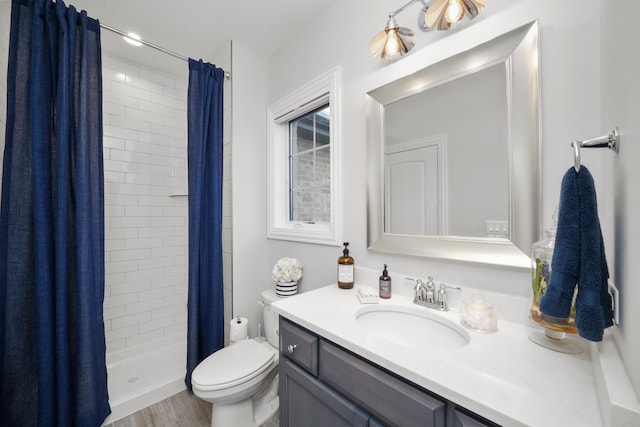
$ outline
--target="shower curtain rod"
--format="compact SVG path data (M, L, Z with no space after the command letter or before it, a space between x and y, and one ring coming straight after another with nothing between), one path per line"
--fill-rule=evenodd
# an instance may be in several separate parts
M100 23L100 27L117 34L121 35L130 39L141 43L147 46L169 55L182 60L188 63L188 58L184 56L164 48L142 39L136 39L132 38L125 32L107 25ZM230 73L225 70L225 78L230 80Z

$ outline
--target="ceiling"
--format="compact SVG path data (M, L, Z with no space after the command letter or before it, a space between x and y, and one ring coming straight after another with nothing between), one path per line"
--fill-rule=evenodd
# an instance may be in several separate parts
M287 39L302 29L305 25L334 4L338 4L339 0L194 0L169 1L165 0L67 0L65 4L73 4L78 10L85 9L90 17L98 19L101 23L126 32L134 32L147 41L183 56L215 63L214 54L232 40L244 43L267 57L283 46ZM104 52L146 63L152 67L173 74L182 74L186 68L183 61L176 59L147 47L133 47L124 42L123 38L103 29L102 34Z

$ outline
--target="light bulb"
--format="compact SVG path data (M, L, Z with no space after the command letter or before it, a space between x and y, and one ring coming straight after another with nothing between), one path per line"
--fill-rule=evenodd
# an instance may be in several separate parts
M399 49L399 43L398 36L396 28L392 28L387 31L387 41L385 45L385 51L388 56L392 56L398 53Z
M460 3L460 0L450 0L447 8L445 14L445 19L451 24L455 23L462 19L464 11L463 7Z
M127 36L123 36L124 40L128 43L134 46L142 46L142 43L138 40L142 40L140 36L134 33L129 32L128 34L127 32Z

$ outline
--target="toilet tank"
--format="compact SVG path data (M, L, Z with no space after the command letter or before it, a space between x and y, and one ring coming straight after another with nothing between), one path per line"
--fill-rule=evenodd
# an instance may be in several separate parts
M265 336L269 343L276 348L279 348L278 325L278 314L272 310L271 303L279 299L275 292L275 289L269 289L261 292L263 307L263 323Z

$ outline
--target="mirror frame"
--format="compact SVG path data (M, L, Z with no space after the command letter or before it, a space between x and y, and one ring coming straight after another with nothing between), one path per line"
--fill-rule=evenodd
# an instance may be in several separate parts
M532 243L538 239L540 234L541 187L540 144L540 88L538 70L538 22L530 23L369 92L366 96L368 163L368 204L367 208L368 248L374 251L519 268L530 268L529 254ZM510 239L445 236L424 236L389 234L384 231L384 111L385 105L470 74L502 63L506 68L508 97L509 171L509 231Z

